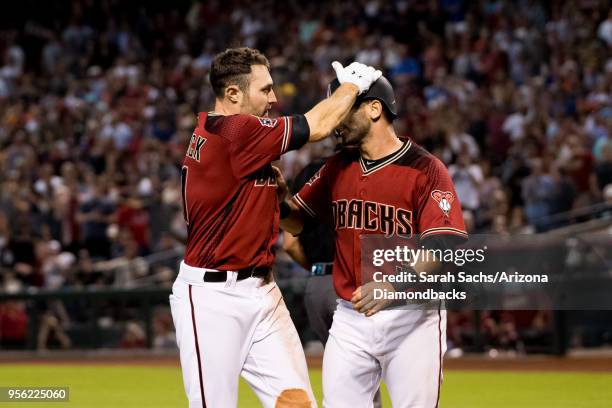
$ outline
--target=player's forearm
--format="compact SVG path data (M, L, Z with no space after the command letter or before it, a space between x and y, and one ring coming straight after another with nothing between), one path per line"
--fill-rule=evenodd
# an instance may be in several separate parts
M425 260L425 259L418 258L413 265L409 271L409 272L416 273L419 279L420 279L422 273L428 274L434 274L438 273L442 264L439 260L434 259L430 258ZM413 290L420 288L414 286L419 284L405 282L393 282L391 284L396 291L401 292L408 290Z
M430 274L434 274L438 273L440 268L442 265L440 261L433 259L427 260L417 260L414 266L414 269L418 274L423 273Z
M310 130L309 142L314 142L325 138L342 122L350 111L355 102L359 90L356 86L350 83L345 83L340 86L331 96L317 104L309 111L305 114Z
M289 233L290 232L285 231L283 235L283 250L296 262L305 269L309 270L310 266L307 259L302 246L298 238Z
M285 231L295 236L300 234L303 229L304 225L303 215L297 206L291 201L286 202L289 208L289 214L286 216L281 218L280 223L280 227Z

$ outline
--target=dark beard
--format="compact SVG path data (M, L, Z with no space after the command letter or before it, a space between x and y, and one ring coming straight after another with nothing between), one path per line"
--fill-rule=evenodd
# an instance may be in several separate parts
M369 129L367 130L362 132L355 137L350 140L346 140L345 136L342 138L342 142L343 146L356 148L360 146L363 140L364 140L368 133Z

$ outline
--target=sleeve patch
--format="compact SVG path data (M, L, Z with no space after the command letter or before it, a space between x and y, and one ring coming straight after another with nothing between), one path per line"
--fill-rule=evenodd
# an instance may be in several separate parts
M321 176L321 172L325 166L324 164L309 180L306 184L310 186L312 186Z
M262 126L273 128L275 127L277 123L277 119L268 118L264 117L257 117L257 118Z
M440 208L444 215L448 217L451 210L451 206L454 200L454 195L449 191L445 191L435 190L431 192L431 197L438 203L438 207Z

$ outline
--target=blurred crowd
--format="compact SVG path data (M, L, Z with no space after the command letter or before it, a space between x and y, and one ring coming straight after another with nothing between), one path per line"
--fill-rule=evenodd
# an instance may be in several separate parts
M212 56L230 46L246 45L260 49L270 59L278 102L274 114L303 113L323 97L327 83L332 79L331 62L355 60L381 68L394 85L400 113L395 125L399 135L412 138L443 160L453 178L470 232L542 231L554 225L548 216L612 199L612 13L609 0L539 0L321 1L228 0L159 2L104 0L65 0L45 3L23 1L2 17L0 38L0 291L13 292L28 287L136 286L140 279L168 284L172 278L172 263L151 267L147 255L179 248L185 233L181 210L179 167L198 112L212 109L214 98L207 77ZM333 139L285 155L280 164L288 180L314 158L333 154Z

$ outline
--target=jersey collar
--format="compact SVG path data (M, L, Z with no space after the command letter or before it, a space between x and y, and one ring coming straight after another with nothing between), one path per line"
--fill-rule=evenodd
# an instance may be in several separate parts
M199 112L197 116L198 124L199 127L204 125L205 122L206 124L207 119L213 117L219 117L223 116L219 114L211 111L207 112Z
M369 175L375 172L392 163L404 155L410 148L412 143L411 140L407 140L403 146L399 150L392 154L382 159L377 160L368 166L365 161L364 157L360 155L359 161L362 171L363 175Z

